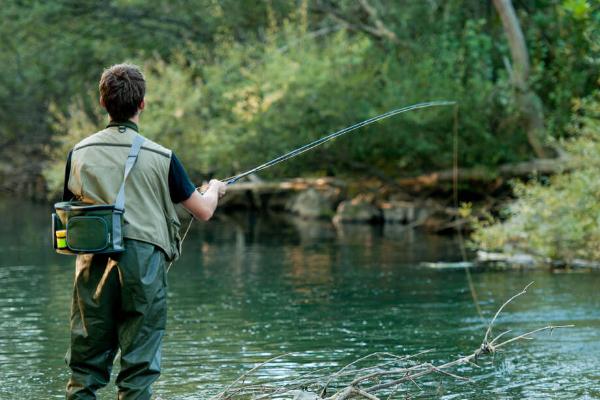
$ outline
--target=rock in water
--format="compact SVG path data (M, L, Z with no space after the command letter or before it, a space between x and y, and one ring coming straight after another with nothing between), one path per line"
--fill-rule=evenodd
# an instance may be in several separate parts
M475 267L475 263L467 261L461 262L424 262L420 264L424 266L435 269L460 269L471 268Z
M290 211L304 218L314 219L323 218L329 218L333 215L333 211L339 195L339 191L333 190L318 190L311 188L291 198L286 207Z
M355 222L364 223L377 221L381 219L381 211L369 201L360 196L353 199L341 202L338 207L334 218L334 222Z
M411 202L403 201L391 201L381 204L383 214L383 218L386 223L394 223L411 224L417 222L423 221L428 217L429 213L427 209L419 206Z

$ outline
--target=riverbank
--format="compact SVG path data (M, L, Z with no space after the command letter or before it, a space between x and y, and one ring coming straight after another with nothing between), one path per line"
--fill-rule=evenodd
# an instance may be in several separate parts
M451 185L428 186L423 184L393 184L376 179L353 181L336 178L301 178L283 181L262 181L255 178L251 181L239 183L230 186L221 206L225 212L243 209L252 210L264 210L285 212L307 219L329 220L338 223L371 224L392 224L415 228L419 227L429 232L438 233L454 232L458 229L470 230L469 222L453 204ZM465 194L465 201L476 202L475 208L489 210L498 205L507 194L495 183L494 191L502 196L495 200L471 190Z
M377 180L350 182L335 178L320 178L316 179L298 179L276 182L255 180L230 186L222 206L225 212L234 212L241 209L279 212L307 220L319 220L332 222L336 225L377 225L397 229L416 229L435 234L454 234L458 231L470 233L484 215L496 213L512 199L510 190L499 185L494 188L496 197L480 197L481 193L468 190L460 200L469 205L461 208L454 207L451 189L439 185L423 190L423 186L393 186ZM488 269L512 269L547 268L557 271L580 270L600 270L600 262L580 258L558 259L507 249L494 252L480 249L470 254L468 265L435 265L436 268L457 267L478 267Z
M244 210L283 212L309 220L328 220L338 223L369 224L390 224L413 228L422 228L428 232L445 234L454 232L458 229L470 231L470 219L462 217L460 210L454 206L452 182L445 179L437 181L432 178L407 179L399 181L379 178L339 178L333 177L311 178L301 178L273 181L266 181L252 175L248 180L230 185L226 196L220 201L220 211L228 213ZM477 212L496 210L510 196L510 190L504 181L487 179L476 185L465 185L460 192L460 201L470 203ZM18 186L14 179L4 181L0 188L6 197L29 199L39 202L55 202L60 200L58 193L48 199L47 184L40 174L36 179L22 181Z

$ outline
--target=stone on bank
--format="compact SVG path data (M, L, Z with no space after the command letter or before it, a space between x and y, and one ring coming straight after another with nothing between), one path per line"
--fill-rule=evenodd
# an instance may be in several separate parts
M363 196L358 196L350 200L342 201L338 206L333 221L336 223L344 222L361 223L376 222L381 220L381 211Z
M340 190L336 188L326 188L320 189L310 188L291 197L287 203L285 209L303 218L310 219L332 218L336 205L339 203L341 196Z

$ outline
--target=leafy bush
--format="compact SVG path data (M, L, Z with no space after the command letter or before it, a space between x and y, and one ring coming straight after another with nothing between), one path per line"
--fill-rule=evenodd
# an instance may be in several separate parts
M502 216L506 220L482 224L473 234L472 239L476 247L487 250L497 250L509 252L523 252L549 258L569 261L576 259L600 260L600 184L600 90L584 101L576 101L573 109L574 115L570 127L574 137L562 142L568 156L568 170L554 176L547 180L533 180L527 183L518 183L515 187L516 201L509 205Z

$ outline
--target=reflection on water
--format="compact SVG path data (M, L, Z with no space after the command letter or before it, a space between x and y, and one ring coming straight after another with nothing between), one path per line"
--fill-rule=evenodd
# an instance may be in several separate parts
M376 227L355 225L335 227L326 222L303 221L285 216L236 215L224 217L208 224L197 223L186 242L182 259L174 266L169 277L169 319L163 359L163 375L154 388L163 399L203 399L257 363L283 353L295 353L258 372L259 376L286 380L315 369L339 366L376 350L407 354L431 348L438 349L426 361L446 361L479 346L484 328L474 308L462 270L433 270L418 266L421 261L457 260L454 239L416 233L397 226ZM528 294L509 306L499 322L498 332L509 328L518 333L545 325L574 323L576 327L515 345L478 369L463 366L459 373L473 377L473 381L461 384L443 376L424 384L422 393L408 386L413 393L426 398L591 398L600 396L600 273L555 274L548 271L473 272L473 280L488 319L500 303L531 281L536 281ZM2 203L0 233L0 399L29 398L61 398L67 375L63 359L67 344L73 258L53 254L49 249L48 207ZM114 398L113 386L100 392L102 399Z

